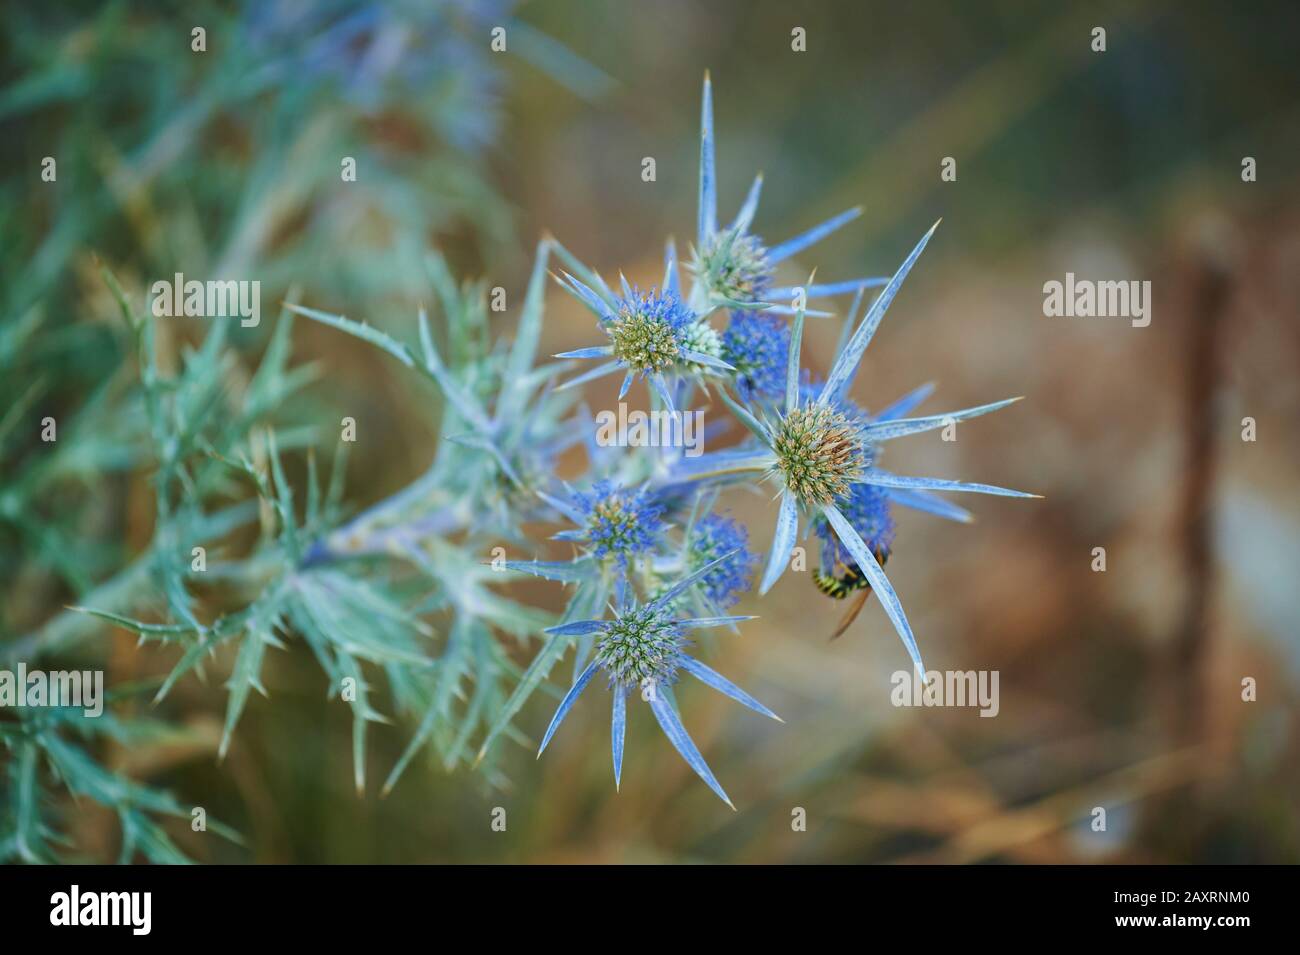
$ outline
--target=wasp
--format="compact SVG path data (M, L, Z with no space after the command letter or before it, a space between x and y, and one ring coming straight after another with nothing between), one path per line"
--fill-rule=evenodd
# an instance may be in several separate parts
M812 574L815 585L824 594L836 600L844 600L854 595L851 603L830 639L834 640L843 634L852 624L865 605L872 592L869 581L856 564L835 559L830 574L821 565ZM890 554L889 548L877 547L873 552L878 563L883 567Z

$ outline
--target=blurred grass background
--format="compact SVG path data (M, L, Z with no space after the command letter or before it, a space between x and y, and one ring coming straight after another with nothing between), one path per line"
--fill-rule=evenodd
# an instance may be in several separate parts
M945 220L869 352L854 393L869 408L934 379L937 411L1024 393L1014 409L961 426L956 443L919 435L887 449L890 468L1027 488L1044 501L973 500L970 528L904 513L889 570L933 668L1001 671L1001 711L891 708L888 676L906 664L896 638L874 600L842 640L825 641L841 610L797 574L737 610L762 616L718 645L719 667L782 714L787 726L764 725L704 690L684 690L685 721L741 811L720 806L638 711L632 712L623 792L612 789L604 709L579 705L541 762L519 747L507 762L511 791L418 764L387 799L352 793L348 722L300 645L268 661L269 699L251 702L226 762L215 763L223 691L187 679L166 706L191 731L177 744L114 753L115 765L170 789L246 834L246 849L177 830L176 841L204 861L1247 862L1300 860L1300 594L1300 229L1295 157L1300 140L1295 4L623 3L552 0L522 5L513 15L614 78L611 90L581 97L516 53L491 54L487 31L510 11L491 5L340 5L372 16L352 42L303 65L315 29L222 5L28 6L6 27L2 111L6 323L37 309L55 319L62 375L42 396L70 413L119 361L103 291L88 275L95 252L139 291L156 276L234 266L263 281L263 327L239 334L249 356L264 344L277 301L295 284L309 303L403 330L427 289L416 264L422 244L437 244L463 273L521 290L535 238L547 229L597 269L654 284L665 234L686 245L694 229L700 78L713 72L722 217L730 218L757 168L767 175L756 231L775 243L850 205L865 205L864 217L789 267L791 280L889 273L934 218ZM428 462L437 430L428 395L381 356L325 329L299 326L295 345L326 370L300 417L355 415L364 446L349 468L353 501L369 504L411 480ZM1044 318L1042 284L1065 274L1153 282L1153 322ZM148 537L148 474L131 472L93 485L75 500L97 549L126 552ZM21 634L67 601L48 569L5 583L5 630ZM110 684L166 672L165 654L104 630ZM555 352L590 341L589 317L553 291L542 348ZM110 856L116 836L111 815L75 814L77 842ZM371 762L391 767L411 732L400 725L373 733ZM805 363L825 371L839 325L809 325ZM760 547L771 538L765 499L730 499ZM406 38L385 70L347 52L379 48L386 29ZM37 177L54 136L61 144L59 199ZM517 722L535 739L550 713L539 697ZM361 156L359 183L339 186L339 156ZM207 58L188 52L189 26L207 21ZM532 587L524 599L557 607L554 588ZM1107 832L1089 830L1092 807L1108 809ZM591 389L593 408L611 406L613 386ZM807 29L808 52L790 51L792 27ZM1242 157L1258 160L1258 182L1241 182ZM1258 702L1241 702L1242 678L1258 680ZM957 182L940 181L942 157L957 159ZM507 808L507 832L490 830L492 807ZM656 157L657 182L640 181L643 156ZM1090 49L1092 27L1107 28L1107 52ZM1258 421L1257 443L1239 437L1245 415ZM1090 570L1096 546L1107 548L1107 572ZM791 831L793 808L807 810L807 832Z

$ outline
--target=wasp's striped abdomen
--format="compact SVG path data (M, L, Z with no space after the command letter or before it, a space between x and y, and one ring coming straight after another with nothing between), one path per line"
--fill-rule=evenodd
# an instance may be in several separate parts
M834 569L836 573L827 573L825 569L819 566L812 574L813 582L823 594L838 600L844 599L852 593L862 589L870 589L870 583L855 564L845 564L836 562ZM880 547L874 554L878 562L883 566L889 556L889 550Z
M839 575L828 574L820 567L812 574L815 585L822 593L837 600L845 599L849 594L864 587L869 588L869 583L864 576L859 573L856 567L844 567L846 573Z

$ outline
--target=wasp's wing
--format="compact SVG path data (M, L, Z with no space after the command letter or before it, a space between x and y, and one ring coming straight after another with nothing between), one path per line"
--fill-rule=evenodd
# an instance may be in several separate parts
M834 640L841 636L852 624L861 611L873 591L868 587L860 590L850 604L836 629L829 639Z

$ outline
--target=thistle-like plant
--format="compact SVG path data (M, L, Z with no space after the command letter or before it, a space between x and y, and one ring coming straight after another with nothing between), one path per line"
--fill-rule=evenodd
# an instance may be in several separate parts
M824 562L859 573L879 599L919 673L926 673L916 641L897 595L880 565L894 534L890 505L896 503L964 521L970 515L933 492L960 491L1019 497L1034 496L990 485L892 474L879 468L880 446L886 440L932 430L1005 407L1017 398L927 417L906 417L932 390L923 385L873 417L847 397L863 354L907 275L935 231L928 231L892 277L818 286L770 289L770 266L822 238L858 214L850 211L769 252L747 231L756 210L761 180L757 179L736 221L726 230L717 229L710 83L706 76L702 117L698 235L691 272L695 281L686 299L694 316L682 312L673 242L667 242L662 296L635 297L624 281L623 303L635 302L659 324L629 324L638 347L620 347L617 319L610 319L611 294L601 277L556 244L577 275L565 271L560 283L606 322L615 344L557 356L615 359L568 384L579 384L627 366L620 399L638 370L652 378L652 398L671 410L689 400L693 380L706 384L721 369L734 384L739 400L722 391L723 400L751 435L751 442L694 460L679 457L635 492L635 505L619 496L606 522L591 526L591 511L560 500L545 498L580 528L556 536L587 545L572 562L513 562L511 568L580 586L569 611L594 594L602 599L611 587L640 587L651 596L663 567L689 568L689 559L654 554L661 515L691 499L687 550L728 528L715 513L696 521L702 501L711 508L718 488L750 480L776 484L779 501L777 527L759 592L766 593L787 568L803 513L822 541ZM577 639L575 682L544 738L543 748L573 700L600 666L656 680L653 670L622 669L608 634L645 633L628 659L639 666L672 658L674 631L660 614L639 611L621 595L614 622L581 621L547 629L550 638L516 691L527 693L564 651L566 640ZM812 384L799 361L807 298L830 295L855 291L837 357L824 383ZM730 327L716 339L725 365L699 361L684 352L685 328L710 328L707 317L723 306L734 310ZM715 568L712 588L695 586L694 600L718 603L735 595L722 587ZM621 760L622 710L616 693L614 720L616 773ZM867 288L884 286L858 323L856 318ZM743 578L745 562L734 554L727 574ZM716 792L715 782L679 744L679 749ZM761 300L784 295L795 298L788 308ZM792 332L777 316L787 310L795 314ZM617 573L598 568L614 552ZM612 489L603 483L592 493L604 501ZM679 384L670 392L664 373L672 370ZM670 723L655 709L671 739ZM644 559L639 569L630 552ZM649 596L651 608L663 597Z
M862 484L908 492L899 502L915 506L918 493L937 491L973 492L1014 497L1035 497L1027 493L994 486L943 479L894 475L875 466L879 442L941 428L950 423L989 413L1019 400L1014 398L949 413L916 418L865 419L844 397L863 355L900 286L935 231L936 223L917 244L846 340L816 397L804 397L801 387L800 345L804 321L803 309L796 310L788 359L783 408L774 415L748 409L725 394L723 399L756 440L751 451L729 453L710 462L707 454L690 465L691 477L756 474L777 484L779 504L776 529L759 591L765 594L785 572L797 537L801 514L824 521L880 600L920 675L926 673L912 629L895 591L861 532L843 512L841 502L852 499L854 486ZM855 323L851 312L847 325Z
M705 314L695 312L683 304L677 292L671 288L644 293L634 289L623 279L623 295L615 298L601 282L599 292L565 272L561 282L594 314L611 341L609 345L577 349L558 354L556 358L609 359L596 368L567 382L564 387L572 387L617 371L625 372L619 395L622 400L638 375L646 377L666 407L674 409L674 400L669 389L667 376L682 372L698 375L708 369L734 371L733 367L705 349L717 350L717 344L696 328Z
M445 402L444 439L426 478L346 525L343 543L314 544L307 565L382 551L414 562L434 586L432 606L451 610L449 655L459 646L488 644L492 660L499 646L488 630L525 618L456 561L457 554L486 548L528 519L569 524L552 537L575 548L571 560L503 560L501 583L525 573L573 588L559 624L540 628L544 641L505 698L496 689L455 738L457 759L473 727L482 728L476 764L482 762L559 660L574 648L572 683L542 740L543 750L580 693L601 669L613 689L613 745L616 780L620 779L627 693L640 688L672 743L719 797L727 798L682 726L670 685L682 669L768 716L771 712L684 652L686 632L746 620L723 612L750 584L758 559L747 550L747 532L716 510L719 493L738 484L775 483L779 500L777 528L759 590L766 594L786 568L802 515L822 541L824 561L853 569L878 596L918 670L925 669L899 598L879 565L894 535L890 506L896 503L960 520L969 515L934 492L953 491L1032 496L989 485L894 475L878 465L882 442L998 410L1008 400L941 415L906 417L931 391L925 385L872 416L847 397L866 347L934 230L927 233L891 278L785 288L772 285L772 266L807 248L858 215L853 210L769 251L748 230L757 209L760 177L731 227L716 228L711 91L706 77L703 108L698 229L688 292L680 284L674 243L667 241L663 282L645 293L620 276L620 295L553 237L542 240L513 345L492 347L477 299L456 297L439 259L430 272L449 317L448 334L483 336L474 347L452 348L459 361L445 361L423 311L418 320L419 350L341 316L299 307L296 311L378 345L437 388ZM570 447L591 421L559 397L600 376L622 372L621 399L638 376L649 379L652 403L671 411L690 407L698 386L722 385L722 399L751 436L741 445L694 459L635 448L617 452L587 443L588 473L565 484L554 478L556 448ZM556 281L596 316L609 344L562 352L557 359L602 359L601 364L550 390L563 365L532 367L542 316L544 277L552 254L564 263ZM815 382L800 364L802 330L810 299L855 292L834 363L824 382ZM429 708L388 785L451 712L446 695ZM491 501L499 518L486 528L469 519ZM719 333L709 320L720 309L732 310L730 325ZM867 288L884 287L857 321ZM612 597L612 616L599 616Z
M647 378L661 404L671 411L688 390L669 388L669 378L707 382L721 375L737 379L738 387L752 394L766 394L773 353L784 350L780 328L755 317L766 313L776 315L793 313L787 302L795 288L771 286L774 269L780 263L809 248L862 214L861 208L850 209L769 250L750 229L758 210L763 178L758 174L735 220L725 228L718 227L712 89L706 73L702 100L698 222L692 257L687 269L693 280L687 293L682 292L675 244L670 238L665 245L663 284L647 293L634 289L620 276L622 294L617 297L599 274L559 247L572 269L559 275L558 282L595 315L610 341L608 345L584 347L558 354L559 358L606 359L599 366L566 382L566 388L621 371L625 374L619 395L622 400L638 374ZM801 287L803 299L825 298L884 285L886 278L869 277L836 283ZM733 309L729 330L720 333L709 320L719 309Z
M758 210L764 176L758 173L734 221L723 229L718 227L717 190L711 77L705 74L701 109L701 140L698 213L696 239L689 270L696 280L689 299L698 312L710 313L719 306L747 310L771 300L778 311L785 312L790 308L784 304L793 295L793 287L771 288L773 270L778 264L808 249L862 214L861 207L850 209L770 249L750 230ZM809 299L824 298L885 284L883 278L871 277L804 288L804 293Z
M400 720L415 727L382 788L391 790L418 754L428 749L446 769L476 766L493 786L507 781L497 741L524 738L516 718L534 692L544 688L562 699L540 741L539 756L584 690L603 671L612 695L611 736L616 786L621 780L629 694L643 699L675 749L719 797L732 804L684 726L673 687L684 672L767 717L774 713L687 651L691 634L753 619L728 612L763 570L759 592L766 594L785 570L802 521L820 539L823 564L853 573L876 593L918 670L924 671L912 629L880 564L894 543L893 504L963 520L968 513L938 495L949 490L1030 497L995 486L892 474L880 466L883 442L997 410L1010 400L926 417L908 417L931 391L925 385L872 415L848 396L866 347L934 230L927 233L892 277L782 287L775 270L860 215L853 209L770 248L752 230L763 180L758 177L732 224L718 226L711 86L706 75L703 94L697 226L683 285L674 242L666 241L662 279L645 291L620 276L618 292L552 236L541 239L511 339L493 335L483 282L458 284L439 254L423 261L434 299L381 328L290 301L230 427L214 420L214 395L219 395L226 333L214 330L178 376L167 378L155 364L151 322L113 285L138 347L144 426L129 435L157 461L158 516L154 543L129 594L92 592L78 621L103 620L176 648L179 660L157 691L159 700L223 646L234 655L221 753L229 746L253 690L261 691L265 653L300 638L311 650L331 690L352 708L354 783L364 790L370 725ZM287 364L295 313L381 349L438 398L427 405L440 438L423 473L397 492L361 508L344 500L338 459L326 491L308 452L304 493L296 494L282 459L314 445L319 431L276 420L282 400L310 382L316 370ZM679 412L716 391L747 436L733 447L692 458L671 449L597 447L579 386L615 372L623 375L620 399L643 376L654 408ZM238 599L215 613L200 605L178 553L256 519L263 533L227 572ZM607 341L538 361L548 274L593 314ZM806 303L853 293L836 359L823 382L800 365L805 318L831 315ZM776 534L765 562L749 549L749 532L720 506L732 488L774 487L779 501ZM570 589L560 616L514 602L508 588L524 574ZM32 724L3 740L20 754L19 793L37 739L48 754L58 738ZM158 580L165 623L127 616L149 579ZM551 523L551 547L572 548L567 559L546 559L524 528ZM568 689L546 686L554 667L573 650ZM560 461L585 449L586 469L560 480ZM166 814L171 806L139 792L136 804ZM574 359L599 359L596 368L566 378ZM231 496L243 504L221 510L216 500ZM868 290L882 289L857 320ZM502 541L517 553L500 559Z
M544 734L538 750L539 758L572 706L600 670L606 673L612 698L611 742L615 785L620 786L626 725L627 695L637 693L646 701L667 738L691 767L724 802L735 808L682 724L670 690L682 670L756 712L780 721L779 717L759 701L703 663L686 654L687 633L694 630L733 625L752 616L683 617L674 609L677 598L735 556L734 551L709 562L647 603L638 605L629 587L620 586L618 606L610 620L577 620L547 629L547 633L562 637L596 637L594 659L584 668L562 700Z

